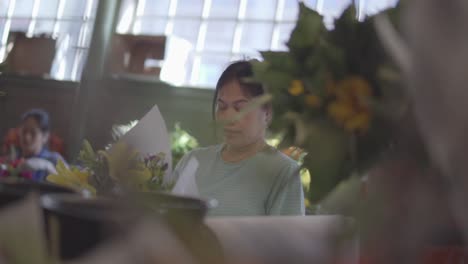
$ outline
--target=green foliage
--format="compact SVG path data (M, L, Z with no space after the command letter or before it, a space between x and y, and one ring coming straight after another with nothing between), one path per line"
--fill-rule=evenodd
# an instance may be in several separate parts
M84 139L82 148L79 153L78 160L83 166L91 170L99 170L102 165L99 159L98 155L94 150L91 144L86 139L85 141Z
M172 187L172 183L168 183L164 181L164 176L168 168L165 155L164 153L143 157L137 152L123 142L116 143L109 149L105 151L95 151L89 142L85 140L78 159L85 170L90 172L89 183L96 189L98 194L108 194L113 192L117 189L129 190L152 191L163 191L168 190Z
M320 38L322 32L327 31L322 21L322 17L318 13L313 10L306 7L304 3L299 3L299 15L296 27L295 27L287 44L291 51L297 57L295 58L300 58L309 53L316 45Z
M399 85L399 74L388 61L375 30L372 17L361 22L357 21L354 5L350 5L336 21L333 30L327 30L323 23L323 17L315 11L300 3L298 20L287 44L289 52L262 51L263 61L253 63L254 79L265 84L273 97L272 104L275 115L271 127L272 131L283 135L282 147L294 145L301 147L308 153L304 160L304 166L310 171L311 177L309 198L311 202L317 203L342 181L355 172L361 173L377 161L380 154L386 147L392 135L391 123L400 118L402 111L396 112L395 109L404 109L405 100ZM394 11L389 10L391 17L395 17Z
M186 131L181 128L179 123L176 122L174 130L170 135L171 145L172 156L172 160L174 165L175 166L184 155L193 149L198 148L198 141Z

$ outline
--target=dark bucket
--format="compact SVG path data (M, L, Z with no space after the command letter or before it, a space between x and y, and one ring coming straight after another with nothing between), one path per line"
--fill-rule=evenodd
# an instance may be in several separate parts
M36 192L40 194L61 193L74 193L74 191L68 188L49 183L41 182L28 181L24 180L8 179L0 180L0 208L1 208L13 202L18 201L24 198L28 194L32 192Z
M221 264L225 262L222 248L216 236L204 223L204 219L208 210L207 203L199 199L179 196L164 193L152 192L141 192L134 196L138 199L137 204L141 205L147 210L162 218L177 236L185 245L199 263L214 263Z
M151 193L147 192L125 197L87 199L76 195L58 194L45 195L41 197L41 204L45 216L46 232L49 242L50 251L53 256L65 260L74 259L94 248L99 244L127 231L141 216L149 214L154 216L155 221L160 221L166 224L184 242L188 242L187 246L191 251L193 238L200 240L200 230L204 230L202 235L207 237L207 232L204 228L203 221L208 208L202 200L159 193ZM214 237L208 231L210 238Z
M63 194L50 194L41 196L41 204L44 214L46 235L48 240L50 254L54 257L64 260L73 259L92 249L100 243L105 241L125 231L128 226L136 219L136 213L129 210L125 207L111 200L103 198L98 198L88 199L77 195Z
M143 209L160 217L171 226L175 227L181 225L186 225L192 227L203 224L208 208L205 202L199 199L179 196L165 193L153 192L140 192L132 196L134 203L144 208Z

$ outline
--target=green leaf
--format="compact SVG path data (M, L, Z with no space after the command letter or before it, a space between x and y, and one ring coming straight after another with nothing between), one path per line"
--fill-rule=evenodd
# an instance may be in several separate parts
M299 73L301 67L300 66L296 61L294 57L288 52L262 51L264 52L260 52L263 58L267 64L270 69L275 70L280 70L294 75Z
M287 44L291 51L295 53L301 53L314 46L319 38L321 32L326 30L323 24L323 18L320 14L313 10L309 8L302 2L299 5L299 15L297 23Z
M84 140L82 149L80 150L78 159L83 165L91 170L96 170L98 165L98 158L97 154L94 150L89 142L90 141Z
M305 146L300 146L307 150L308 154L304 159L304 167L308 169L311 175L310 190L310 195L309 197L311 202L318 202L324 197L343 179L349 176L350 171L346 170L345 165L348 154L348 137L343 131L332 124L327 120L317 120L308 124L307 129L307 140Z
M262 83L267 86L269 92L275 97L283 91L287 90L291 82L294 78L294 75L291 73L286 71L280 70L271 69L269 62L257 62L253 63L254 79L253 81L257 81Z
M254 80L252 81L258 81L262 82L266 79L265 75L268 73L269 69L269 63L266 61L262 62L258 61L252 61L251 63L253 72L254 74Z
M309 53L306 57L304 64L304 71L308 73L315 73L318 68L323 64L323 61L321 56L319 52Z
M303 78L303 81L308 91L313 94L323 98L326 94L325 80L326 72L324 68L320 67L317 71L316 70L317 74Z

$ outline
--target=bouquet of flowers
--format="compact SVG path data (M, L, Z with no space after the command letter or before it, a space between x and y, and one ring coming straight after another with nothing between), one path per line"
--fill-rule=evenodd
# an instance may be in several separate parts
M24 164L25 160L23 159L17 159L1 158L0 161L0 178L11 177L27 179L32 179L32 171L24 169L22 165Z
M169 178L171 159L168 134L162 117L157 106L154 106L142 119L118 135L118 141L108 146L103 150L96 151L89 142L85 140L78 157L79 166L72 166L68 169L62 164L58 164L56 174L52 174L47 177L48 181L80 190L84 190L92 194L104 195L109 194L117 194L134 191L163 191L170 190L173 184Z
M52 174L47 177L47 181L57 184L73 188L81 191L85 190L92 194L113 194L125 191L165 191L171 189L172 183L164 181L164 176L168 167L164 153L143 157L136 151L123 142L119 142L113 145L111 149L107 151L101 150L95 151L89 142L85 141L78 159L83 167L72 166L69 168L65 167L63 163L59 163L57 167L57 174Z
M337 19L332 30L328 30L324 25L322 16L300 2L299 18L287 44L289 51L285 52L262 51L263 61L252 61L255 75L254 81L264 83L272 95L272 104L275 115L270 129L283 135L282 148L293 145L304 149L308 154L304 159L303 165L308 169L311 175L308 198L314 203L318 202L343 180L356 173L361 174L378 159L379 155L388 145L392 137L392 123L400 118L406 107L403 91L400 87L399 74L388 60L379 40L371 17L360 23L356 18L353 4Z

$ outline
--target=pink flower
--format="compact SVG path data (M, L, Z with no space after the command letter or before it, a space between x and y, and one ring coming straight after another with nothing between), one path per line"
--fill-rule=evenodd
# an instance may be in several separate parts
M20 177L27 179L32 179L33 175L34 174L30 171L21 171L19 174Z
M0 173L0 177L6 177L10 176L10 172L7 170L1 170Z
M24 159L16 159L18 160L13 160L15 161L11 162L11 166L14 168L16 168L24 162Z

